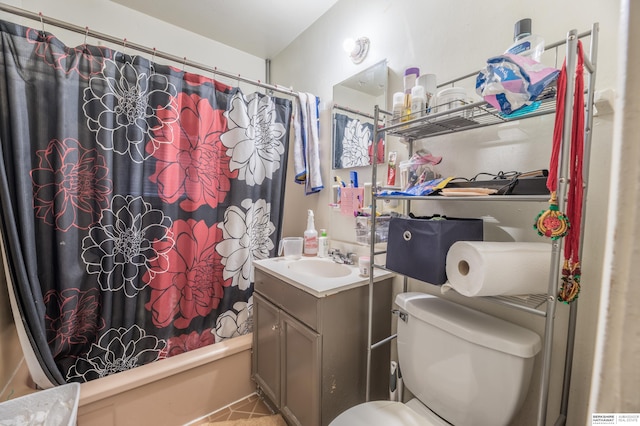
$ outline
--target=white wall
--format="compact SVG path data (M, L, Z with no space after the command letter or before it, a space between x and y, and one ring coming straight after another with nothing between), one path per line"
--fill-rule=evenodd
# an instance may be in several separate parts
M514 23L524 17L532 18L534 31L550 42L563 39L569 30L587 31L595 21L601 23L596 89L616 88L617 41L619 2L593 0L556 2L549 0L535 2L513 1L494 6L472 0L445 2L434 0L342 0L271 62L273 79L320 96L326 106L321 113L321 138L324 181L330 187L331 126L330 109L333 85L383 59L388 59L390 75L390 93L402 89L402 71L409 66L419 66L423 73L436 73L440 82L480 69L488 57L502 52L511 43ZM610 170L610 145L613 115L602 115L594 121L592 159L589 186L583 259L582 291L579 300L577 336L569 405L568 425L584 425L591 416L587 411L596 326L603 258L607 210L602 201L607 199ZM553 116L546 116L511 125L479 130L429 141L423 144L435 154L445 157L439 168L442 174L469 177L480 171L518 170L523 171L548 167ZM547 206L528 203L483 203L451 204L434 202L421 209L461 216L488 215L496 218L496 224L490 225L486 239L540 241L531 226L538 212ZM332 235L334 216L329 212L330 191L326 190L317 195L305 196L301 187L291 183L289 177L286 197L284 234L301 235L304 230L306 208L316 210L316 227L326 227L333 239L344 239L342 235ZM558 305L547 424L553 424L558 414L564 364L564 347L568 306ZM542 334L544 320L484 302L462 301L526 326ZM341 49L343 38L365 36L372 40L368 58L360 65L353 65ZM538 384L536 379L520 416L513 424L526 425L535 424ZM411 282L411 289L434 292L430 286ZM554 66L553 54L546 53L543 61Z
M240 74L248 78L264 80L265 76L264 60L257 57L143 14L108 0L59 0L55 1L41 0L3 0L7 4L36 13L42 12L44 16L77 25L83 28L87 26L94 31L122 39L126 38L129 42L152 48L199 63L211 66L235 74ZM65 31L45 24L45 30L54 34L68 46L74 46L84 43L84 35ZM40 29L40 23L0 12L0 18L13 22ZM89 38L87 43L107 45L121 51L122 46L114 46ZM219 77L215 78L230 85L237 85L236 81L228 81ZM186 67L186 71L202 74L202 72ZM134 54L134 50L125 50L125 53ZM160 63L168 63L161 59L156 59ZM182 63L175 66L182 67Z

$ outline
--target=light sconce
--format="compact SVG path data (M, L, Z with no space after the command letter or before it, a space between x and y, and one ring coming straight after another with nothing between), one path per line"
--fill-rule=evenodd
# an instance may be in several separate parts
M367 55L369 49L370 41L367 37L361 37L356 40L349 38L345 39L343 43L343 48L349 56L354 64L359 64L364 60Z

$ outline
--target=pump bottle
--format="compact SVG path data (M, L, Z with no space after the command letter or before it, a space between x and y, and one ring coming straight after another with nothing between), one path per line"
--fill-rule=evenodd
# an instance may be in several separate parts
M321 229L320 232L320 236L318 239L318 251L317 253L318 257L328 257L329 243L327 233L325 229Z
M313 211L309 209L308 214L307 228L304 232L304 256L316 256L318 251L318 234L315 228Z

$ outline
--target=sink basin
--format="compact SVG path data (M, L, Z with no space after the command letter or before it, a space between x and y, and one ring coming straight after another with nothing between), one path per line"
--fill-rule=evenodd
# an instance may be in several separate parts
M369 283L369 277L365 277L359 274L359 269L355 266L339 264L328 258L313 258L305 257L295 260L290 260L282 257L255 260L253 264L257 270L261 270L316 297L326 297L342 291ZM373 282L378 282L391 277L392 273L379 269L374 269Z
M352 273L352 268L345 265L323 260L310 259L302 261L293 262L287 267L292 271L317 277L333 278L344 277Z

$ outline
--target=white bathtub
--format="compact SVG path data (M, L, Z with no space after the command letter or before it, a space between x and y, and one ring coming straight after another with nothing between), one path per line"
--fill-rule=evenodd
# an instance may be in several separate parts
M165 425L182 425L246 397L255 392L255 385L251 379L251 355L252 335L248 334L109 376L81 384L78 426Z
M105 426L152 425L164 426L183 425L255 393L256 386L251 379L251 356L252 334L248 334L109 376L81 384L78 426ZM4 265L10 302L19 339L32 380L43 389L52 386L39 364L29 343L23 323L19 315L15 297L10 281L2 239L0 234L0 267Z

